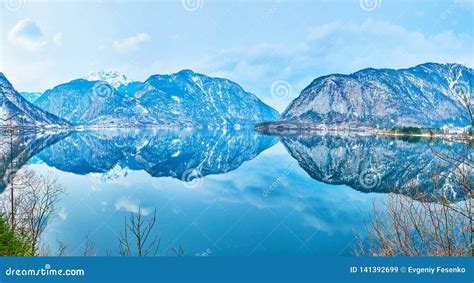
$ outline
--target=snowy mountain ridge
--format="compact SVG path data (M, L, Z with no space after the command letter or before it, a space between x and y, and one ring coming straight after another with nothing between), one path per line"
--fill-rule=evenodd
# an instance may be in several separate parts
M246 125L253 125L259 122L274 120L278 118L279 113L275 110L261 101L258 97L246 91L236 83L226 79L214 78L188 70L184 70L170 75L152 75L144 82L117 83L118 87L114 87L112 83L101 80L97 81L78 79L55 87L45 92L34 104L76 125L98 125L107 126L116 125L139 126L153 126L210 128ZM103 73L102 79L117 78L116 73ZM89 76L89 79L100 78L97 76Z
M466 117L466 108L461 98L464 95L470 96L472 105L472 87L474 83L474 73L471 68L458 64L425 63L411 68L403 69L377 69L369 68L347 75L333 74L317 78L306 87L297 98L293 100L281 116L279 120L297 123L311 123L337 126L338 125L366 126L376 128L387 128L411 126L420 127L439 128L444 125L465 126L471 122Z
M108 83L114 87L114 88L118 88L121 86L125 86L132 82L129 78L122 74L120 74L116 71L112 70L106 70L100 69L102 70L93 71L87 74L84 78L85 79L89 81L104 81Z
M64 127L69 125L69 123L51 114L40 109L21 96L13 87L4 74L0 72L0 127L16 127L35 128L42 127L46 128L53 127Z

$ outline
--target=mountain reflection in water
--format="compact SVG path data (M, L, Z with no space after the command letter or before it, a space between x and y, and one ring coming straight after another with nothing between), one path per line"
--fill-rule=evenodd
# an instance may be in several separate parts
M43 134L1 135L1 177L4 188L14 174L24 166L40 174L52 172L66 189L66 194L58 205L58 216L49 223L44 235L44 242L54 250L58 241L63 241L72 247L67 255L80 255L85 236L90 236L101 256L107 249L117 255L117 233L123 229L123 219L141 207L147 215L157 207L159 232L163 243L183 244L186 254L193 255L209 249L215 255L265 255L284 254L327 255L350 254L350 243L354 240L353 229L364 226L364 218L371 213L372 205L391 192L413 197L422 192L430 202L445 194L453 201L465 199L466 195L450 181L433 179L433 174L462 164L447 164L437 157L440 153L447 154L454 150L458 152L470 152L468 145L438 141L408 141L370 136L308 136L298 135L279 137L265 136L250 130L199 130L179 131L142 129L115 131L83 131L67 133ZM166 250L164 255L174 255Z

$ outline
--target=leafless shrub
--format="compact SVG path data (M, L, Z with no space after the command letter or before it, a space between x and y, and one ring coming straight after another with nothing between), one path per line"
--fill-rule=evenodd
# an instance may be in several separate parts
M170 245L171 249L175 254L176 256L181 257L185 255L183 246L181 245L183 244L178 244L180 245L176 248L172 243Z
M1 207L3 214L7 216L8 223L12 223L12 228L19 230L27 235L31 244L33 254L39 254L39 243L40 237L48 222L50 222L55 215L56 207L57 203L64 192L64 188L57 182L57 178L53 174L39 175L28 169L24 169L17 173L11 180L6 190L0 199Z
M146 221L143 216L143 212L140 206L137 213L131 213L129 219L125 218L124 231L119 238L119 253L123 256L133 256L134 245L136 248L136 256L157 256L160 243L160 239L157 235L153 235L154 229L156 222L156 208L152 215Z
M365 240L357 234L357 244L354 250L356 255L395 256L459 256L474 255L473 242L473 236L474 232L472 210L473 184L473 169L472 154L469 147L458 149L454 147L447 151L432 150L437 158L445 164L437 172L433 172L433 192L437 192L435 201L425 193L409 197L397 194L391 194L384 199L380 209L374 204L372 210L373 214L369 222L364 226L367 236ZM463 200L452 198L457 194L463 195Z
M97 254L95 244L90 238L90 234L87 234L85 239L84 244L83 256L96 256Z
M464 120L470 122L472 128L474 125L474 116L473 95L471 82L464 84L457 83L453 85L453 91L454 97L460 102L459 112Z
M3 179L2 181L4 185L8 185L8 181L15 176L16 167L15 166L15 160L17 156L20 147L21 141L20 129L15 120L16 116L10 116L1 118L0 119L0 131L1 135L0 140L0 160ZM10 200L11 204L9 214L9 221L12 231L15 231L15 210L16 206L14 204L14 187L11 183L9 192ZM2 211L5 213L7 211Z
M67 244L62 241L58 241L60 240L56 241L58 242L58 247L57 256L62 257L60 256L64 256L66 255L66 251L68 247Z
M472 217L470 213L470 201L464 201L456 203L444 202L440 203L426 202L396 194L392 194L384 201L382 210L373 205L373 216L365 228L367 232L367 244L358 236L358 244L355 250L356 255L395 256L456 256L469 255L471 252L470 248L472 240Z

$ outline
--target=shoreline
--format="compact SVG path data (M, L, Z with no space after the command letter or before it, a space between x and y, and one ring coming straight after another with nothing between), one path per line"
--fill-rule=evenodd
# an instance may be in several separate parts
M377 133L378 136L391 137L411 137L415 138L436 139L441 139L449 141L462 141L473 142L474 140L474 136L470 136L465 134L436 134L432 135L428 134L407 134L395 132L387 131L381 131Z
M183 131L206 130L220 130L227 131L254 130L254 125L234 126L218 126L214 127L198 126L170 125L153 125L116 125L112 126L108 125L75 125L61 126L57 125L53 126L14 126L12 127L0 126L0 133L10 131L27 132L38 133L71 131L69 132L94 131L113 131L150 129L148 130L176 130Z
M425 133L402 133L394 130L382 129L377 129L366 126L351 127L346 125L342 126L319 124L300 124L292 122L266 122L255 125L255 131L268 135L279 136L312 135L324 136L328 134L333 135L346 135L369 136L411 138L434 139L440 139L448 141L474 142L474 136L463 133L454 134L446 133L437 133L433 134Z
M328 135L342 136L346 135L353 136L370 136L410 138L435 139L439 139L451 141L474 142L474 137L465 133L458 134L440 133L431 134L427 133L403 133L391 130L383 129L377 129L366 126L356 126L358 127L328 125L322 124L300 124L289 122L280 122L267 122L259 123L253 126L244 126L236 127L232 126L222 127L215 127L171 125L129 125L117 126L94 125L64 126L8 127L0 126L0 133L11 130L37 133L56 132L62 132L67 131L71 132L92 131L113 131L149 129L154 130L178 130L183 131L206 130L233 130L238 131L251 129L259 133L266 135L288 137L293 136L310 135L323 136Z

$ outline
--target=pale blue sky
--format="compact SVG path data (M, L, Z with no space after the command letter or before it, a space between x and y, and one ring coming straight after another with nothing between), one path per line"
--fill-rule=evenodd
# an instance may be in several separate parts
M56 85L85 75L97 69L111 69L119 71L133 80L144 80L155 73L171 73L186 68L209 75L229 78L281 111L315 78L330 73L348 73L367 67L404 68L429 61L461 63L473 68L474 56L474 0L416 1L367 0L329 1L298 1L282 0L260 1L213 1L209 0L165 1L52 1L10 0L2 4L0 17L1 31L0 69L19 91L43 91ZM293 93L280 96L271 94L271 87L278 81L287 81Z

